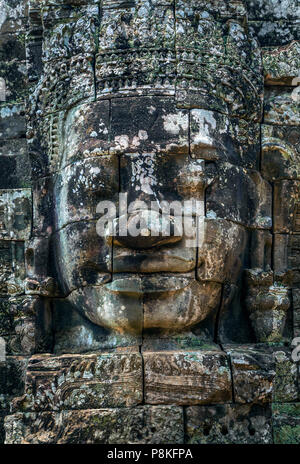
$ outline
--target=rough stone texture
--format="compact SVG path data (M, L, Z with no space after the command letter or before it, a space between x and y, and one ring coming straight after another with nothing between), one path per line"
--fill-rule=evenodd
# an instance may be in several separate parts
M274 443L279 444L300 444L300 403L283 403L281 404L274 404L273 407L274 438Z
M285 47L269 51L265 51L263 57L263 61L265 76L265 82L269 85L296 85L292 82L299 76L300 56L300 44L295 41Z
M274 134L273 138L278 138L283 140L281 141L287 143L292 139L292 146L294 142L296 145L298 142L295 136L289 135L289 132L281 137L275 134L280 134L280 130L284 131L294 131L297 135L297 128L292 127L288 128L284 127L281 129L273 126L299 126L299 100L297 100L299 92L299 87L286 87L282 88L277 86L271 86L273 87L266 88L264 104L264 123L271 126L262 126L263 130L270 131L270 137L274 130Z
M297 0L0 0L0 349L5 346L6 358L1 364L0 399L0 437L4 440L3 422L6 416L7 443L224 443L262 443L299 441L299 367L297 363L300 330L299 85L299 6ZM178 226L184 205L187 212L183 229ZM122 234L125 225L135 234Z
M273 443L272 433L271 412L271 407L263 407L259 405L219 405L215 406L194 406L186 408L187 426L187 444L269 444Z
M115 444L182 444L184 440L183 413L182 408L174 406L162 407L143 406L132 409L127 408L119 409L97 409L77 411L64 411L60 413L50 412L38 413L19 413L7 417L5 425L6 431L6 444Z
M180 405L213 403L224 402L230 402L231 398L231 381L230 370L228 360L224 353L200 351L172 352L165 352L143 353L145 370L145 399L147 403L154 404L176 404Z
M234 398L237 403L269 403L272 399L273 385L275 374L275 363L272 355L262 349L261 351L255 346L229 346L225 345L224 349L228 355L230 355L232 370L234 394Z
M77 356L67 355L59 357L54 357L47 355L30 357L26 375L25 397L16 399L13 408L14 410L33 411L57 411L65 409L97 409L103 407L119 407L123 406L132 407L142 402L143 397L142 388L142 359L138 353L126 354L103 353L99 355L83 355Z

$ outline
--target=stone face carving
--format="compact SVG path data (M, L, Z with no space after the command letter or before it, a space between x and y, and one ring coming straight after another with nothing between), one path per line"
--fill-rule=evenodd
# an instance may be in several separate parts
M285 423L297 424L299 373L287 346L299 333L299 233L299 108L298 89L299 45L297 41L295 1L235 0L114 0L0 0L0 82L5 82L5 99L0 98L0 329L9 359L2 369L15 388L0 390L0 435L5 415L6 443L258 443L283 442ZM294 431L286 441L296 441ZM178 223L185 207L184 223ZM291 411L285 405L293 401Z

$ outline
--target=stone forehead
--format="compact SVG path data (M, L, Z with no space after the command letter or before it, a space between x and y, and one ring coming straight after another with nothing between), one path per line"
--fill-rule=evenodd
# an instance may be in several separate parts
M71 163L93 157L140 153L150 153L173 157L190 154L191 158L225 162L251 169L257 169L259 151L260 135L259 124L237 118L232 118L218 112L201 109L195 109L189 110L177 107L175 99L171 97L145 96L143 97L120 98L112 100L102 100L85 102L68 110L50 115L41 120L42 131L45 137L49 159L50 171L55 172Z

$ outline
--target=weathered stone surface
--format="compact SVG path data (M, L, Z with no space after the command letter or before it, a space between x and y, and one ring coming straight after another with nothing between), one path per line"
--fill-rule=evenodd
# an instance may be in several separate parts
M104 407L132 407L141 403L143 398L142 379L142 359L140 353L103 353L83 355L68 355L57 357L46 355L34 356L30 358L26 373L26 383L24 396L15 400L14 410L33 411L55 411L73 409L96 409Z
M47 335L43 329L39 325L38 321L42 322L43 318L47 318L47 310L36 298L19 296L17 297L1 298L0 303L0 336L6 341L6 353L9 355L29 355L33 353L37 350L45 347L47 342Z
M274 191L274 229L275 233L285 233L296 232L299 230L298 217L300 189L300 181L283 180L274 183Z
M24 31L27 22L28 4L28 0L1 0L1 8L2 12L1 25L0 29L1 33L6 33L20 31Z
M26 129L24 111L24 105L8 105L2 106L0 110L0 139L9 139L20 138L25 136Z
M284 403L297 401L299 397L298 384L298 367L296 363L292 360L292 354L291 349L282 347L274 349L273 355L275 359L275 364L276 374L274 383L273 400L276 403Z
M94 81L92 64L93 56L82 54L69 59L53 61L44 64L44 73L36 89L36 94L39 98L36 102L31 94L29 101L31 108L31 113L35 114L38 110L38 115L45 114L78 104L81 100L94 96Z
M298 18L292 21L280 20L275 22L271 20L261 21L249 21L249 26L250 30L258 39L261 47L279 47L290 44L293 40L299 40L299 23Z
M272 251L273 237L272 233L266 230L251 230L250 255L250 268L254 269L256 268L261 269L267 271L271 269L272 261Z
M167 351L165 352L143 352L145 371L145 399L146 403L155 404L175 404L182 405L223 403L230 402L231 398L231 378L227 355L221 352L189 351L181 351L175 352Z
M61 298L53 300L53 327L55 327L55 339L53 345L53 352L57 354L66 354L75 353L73 354L101 351L107 351L113 349L120 349L137 351L139 346L142 345L142 333L141 329L137 335L133 335L129 333L110 332L102 326L97 325L84 316L84 314L80 314L74 305L70 301Z
M16 241L0 240L0 264L1 268L0 287L0 295L21 295L24 291L25 266L24 259L24 243L20 241Z
M177 109L174 100L152 96L154 97L150 97L119 99L112 102L112 116L110 153L134 153L138 152L143 153L162 152L174 154L178 153L183 154L187 154L189 150L188 134L189 128L189 117L187 111ZM130 118L127 117L129 112Z
M24 61L17 61L13 60L9 62L1 62L0 67L0 79L5 82L5 97L6 103L12 103L16 104L24 102L26 95L27 97L28 89L26 62Z
M183 237L175 247L167 243L160 246L155 254L153 252L153 248L147 249L134 250L117 244L115 239L114 241L113 252L113 272L116 273L132 272L136 273L139 272L144 273L163 272L168 273L179 272L184 273L189 272L196 268L196 260L197 248L187 246L188 242L191 238Z
M57 123L57 127L54 127L54 132L63 122L68 128L65 132L61 141L56 137L57 143L61 142L63 153L63 157L52 167L56 170L77 160L81 160L85 158L97 157L109 154L110 142L109 144L110 134L110 104L108 100L95 102L85 103L71 108L66 114L62 112Z
M29 189L18 190L16 189L11 190L0 190L0 240L25 240L29 238L31 232L32 210L31 190Z
M205 219L203 232L200 229L199 233L203 233L203 241L202 240L198 251L197 278L201 281L209 281L220 282L229 281L233 283L237 281L241 271L246 246L247 234L244 228L238 225L228 221L220 219Z
M60 413L49 412L41 413L19 413L6 417L6 444L26 443L37 444L64 444L68 443L87 444L182 444L184 439L183 413L182 408L174 406L162 407L141 406L133 409L126 408L118 409L100 409L77 411L64 411Z
M296 286L298 286L300 282L300 277L299 273L300 265L299 257L300 241L300 235L275 234L274 239L274 250L273 254L275 274L279 275L285 273L290 274L288 280L292 282Z
M300 289L295 287L292 291L293 304L294 314L294 318L293 322L294 328L294 337L300 337Z
M284 179L299 179L300 175L299 169L300 151L299 137L300 133L299 128L294 126L280 126L262 125L262 154L261 167L263 177L269 181Z
M260 269L245 270L245 282L247 290L245 301L245 305L248 311L251 322L256 336L257 342L281 342L287 316L287 312L290 306L290 302L288 288L274 281L273 272L265 272Z
M23 357L13 356L7 356L5 361L0 363L0 411L8 413L10 407L11 399L15 396L23 394L24 390L25 375L27 363L27 359Z
M148 279L145 286L145 295L143 301L143 325L145 330L150 329L159 329L171 332L182 331L196 325L210 316L218 307L221 296L221 284L214 282L197 282L194 278L188 279L186 283L183 278L179 279L175 277L163 279L162 275L157 279ZM147 286L153 286L153 290L148 291ZM147 281L147 278L143 279Z
M243 169L228 163L218 164L218 174L214 183L206 190L206 201L207 217L213 217L222 218L248 226L263 229L268 229L272 226L271 201L272 194L271 187L260 175L257 171L250 171L248 172ZM223 202L226 197L226 203Z
M244 120L232 119L222 114L206 110L192 109L190 115L191 120L190 133L190 137L191 141L190 150L193 157L209 160L214 160L227 161L233 164L242 165L245 167L253 168L257 168L259 149L259 125L254 123L245 122Z
M187 426L187 444L273 444L271 416L271 408L269 405L265 406L257 405L218 405L214 406L194 406L186 408Z
M52 248L56 257L56 268L60 275L64 276L63 281L61 281L61 285L63 292L69 292L79 287L90 285L98 285L110 279L111 261L111 246L107 245L103 238L98 236L96 230L96 221L79 221L67 225L52 236ZM68 262L66 262L66 256L68 256ZM99 254L99 243L101 252Z
M300 403L284 403L282 404L273 404L273 415L274 437L274 444L300 444Z
M233 14L233 18L224 24L220 21L221 11L217 3L214 4L214 8L219 11L210 12L207 4L192 2L188 6L183 1L177 3L176 11L177 15L176 28L176 48L178 61L177 72L176 98L179 105L220 111L233 116L243 117L249 119L259 120L261 113L261 77L257 72L261 67L260 57L255 40L249 36L245 28L234 18L239 15L243 17L245 12L240 4L235 4L236 10ZM245 67L251 75L251 79L259 91L253 93L245 81ZM238 84L240 91L236 92L230 84L231 80Z
M97 207L100 202L105 200L118 201L117 195L119 187L118 168L118 157L104 156L100 158L88 158L83 161L74 163L64 168L57 176L54 186L55 208L56 212L55 217L55 225L56 231L71 223L95 219L100 216L97 212Z
M275 375L275 363L272 354L267 353L263 348L259 350L255 345L250 346L226 345L224 347L226 353L230 356L232 369L233 380L234 398L237 403L268 403L272 401L273 384Z
M265 77L265 83L269 85L297 85L297 83L292 82L299 76L300 58L300 44L295 41L287 46L277 49L264 51L263 56L263 62Z
M299 87L275 87L266 88L265 94L264 107L264 123L269 125L292 126L300 126L299 109L300 109L298 97L299 93ZM289 131L293 132L294 128L292 127L291 129L283 127L281 133L285 135L282 136L282 142L289 142L290 138ZM276 135L276 133L280 134L280 130L275 127L262 125L263 131L269 131L272 135L272 129ZM297 140L292 137L291 139L293 143L297 144ZM281 138L278 134L277 138Z
M291 20L296 19L299 15L299 6L297 0L246 0L247 11L250 19L260 19L277 21L280 20Z
M99 20L99 16L98 5L67 5L62 8L58 9L56 5L47 4L43 9L42 17L44 29L43 48L43 60L46 61L67 59L73 56L83 54L91 54L95 53L97 44L95 38L97 31Z

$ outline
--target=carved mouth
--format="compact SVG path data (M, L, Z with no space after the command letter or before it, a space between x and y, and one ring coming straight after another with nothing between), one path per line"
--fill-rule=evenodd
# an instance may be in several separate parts
M130 275L128 276L123 275L121 276L116 276L112 282L105 284L107 290L113 293L133 295L138 295L158 293L175 293L184 290L191 282L191 278L175 276L134 276Z

